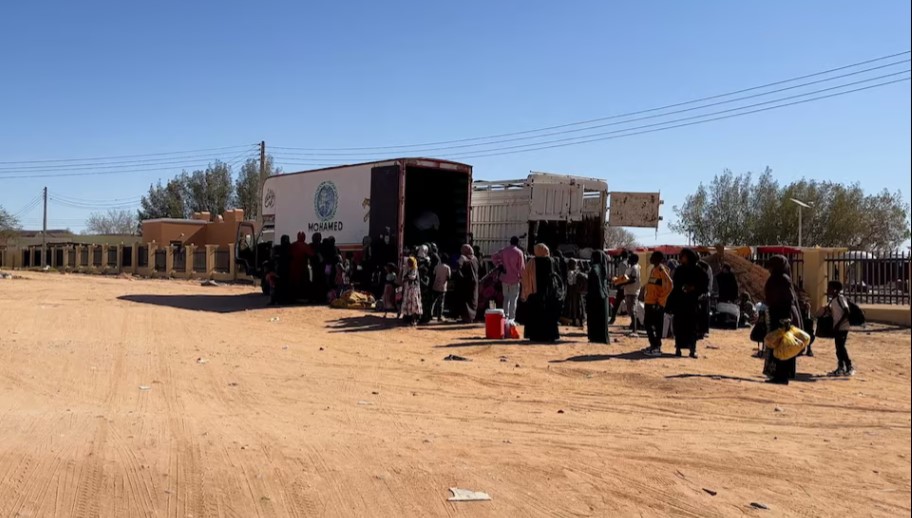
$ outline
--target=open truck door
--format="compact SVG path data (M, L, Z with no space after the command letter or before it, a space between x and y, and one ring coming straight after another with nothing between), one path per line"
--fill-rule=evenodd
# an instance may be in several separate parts
M238 268L243 268L246 274L252 276L257 276L257 241L253 222L243 222L238 225L235 243L235 260Z

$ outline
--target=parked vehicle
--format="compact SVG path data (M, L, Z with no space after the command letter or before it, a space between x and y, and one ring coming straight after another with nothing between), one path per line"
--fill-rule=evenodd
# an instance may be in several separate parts
M531 252L535 243L546 243L552 251L563 250L571 255L589 257L582 251L603 249L608 192L607 183L601 180L566 175L533 172L524 180L480 181L473 183L472 204L472 233L475 245L479 247L483 255L491 255L507 245L512 236L520 236L522 249Z
M309 241L315 233L320 233L324 239L334 236L337 248L360 255L366 245L388 235L388 241L382 249L387 257L375 258L378 262L397 262L403 249L429 242L437 243L441 251L458 257L460 246L467 242L470 222L469 204L471 195L472 166L444 160L423 158L401 158L396 159L270 176L264 183L261 203L262 227L258 233L254 222L244 222L238 229L236 258L240 267L246 268L247 273L262 278L273 244L277 244L281 236L288 235L293 242L299 232L305 232Z

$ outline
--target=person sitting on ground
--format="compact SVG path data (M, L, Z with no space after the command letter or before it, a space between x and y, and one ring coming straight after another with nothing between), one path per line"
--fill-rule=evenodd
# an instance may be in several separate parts
M740 295L740 307L741 317L739 327L750 327L756 323L758 316L757 309L749 294L745 292Z
M849 314L850 312L849 305L843 293L843 284L838 281L829 281L827 294L830 299L828 305L821 309L819 316L829 315L832 319L838 365L835 371L830 372L828 376L839 377L844 376L851 377L857 373L846 347L848 335L850 330Z

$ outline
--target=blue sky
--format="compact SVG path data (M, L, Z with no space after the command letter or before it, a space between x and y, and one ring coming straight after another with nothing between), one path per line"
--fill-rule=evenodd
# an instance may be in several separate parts
M0 162L157 153L250 144L263 140L270 146L321 148L412 144L512 132L640 110L753 86L908 50L910 46L909 1L844 2L840 1L772 2L456 2L20 2L0 7ZM867 190L900 189L910 199L910 86L907 82L855 94L687 128L526 153L470 159L478 179L522 177L532 169L606 178L612 190L663 191L665 222L673 219L671 207L723 169L759 171L769 165L782 182L803 177L862 183ZM167 164L177 169L77 177L8 179L20 165L0 165L0 206L19 212L46 184L51 192L75 199L130 200L144 193L151 182L177 174L184 163ZM79 229L89 210L50 204L50 226ZM644 243L682 241L663 227L635 232ZM40 206L22 215L24 226L40 227ZM246 157L246 148L215 153L228 162Z

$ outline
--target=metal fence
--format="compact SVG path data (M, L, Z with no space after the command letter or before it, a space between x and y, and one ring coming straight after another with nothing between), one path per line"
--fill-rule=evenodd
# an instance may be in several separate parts
M144 268L148 267L148 254L149 250L147 246L139 246L137 253L137 267Z
M154 270L160 272L164 272L166 269L166 250L162 249L156 249L154 253Z
M107 248L107 267L117 267L117 248Z
M80 257L79 266L88 266L89 264L89 252L88 248L84 247L80 250Z
M230 252L228 248L220 248L215 251L215 255L214 268L216 272L222 273L226 273L230 271Z
M75 267L76 263L77 253L75 249L70 249L66 251L67 255L67 263L69 267Z
M100 246L95 246L92 250L92 265L96 267L102 266L102 250Z
M827 279L843 282L845 296L856 303L867 304L910 305L910 256L908 252L899 253L893 252L882 253L848 252L828 254L826 258Z
M61 248L57 248L54 252L54 264L59 267L63 265L64 259L65 250Z
M172 250L172 267L175 272L186 272L186 249L182 247L173 247Z
M192 268L193 272L198 273L206 273L207 269L207 253L204 247L203 249L199 250L194 250L192 260Z
M798 253L796 254L787 254L784 256L788 259L790 267L790 275L794 284L800 288L804 289L804 261L803 254ZM770 258L781 254L765 253L755 253L748 258L755 264L765 268Z

